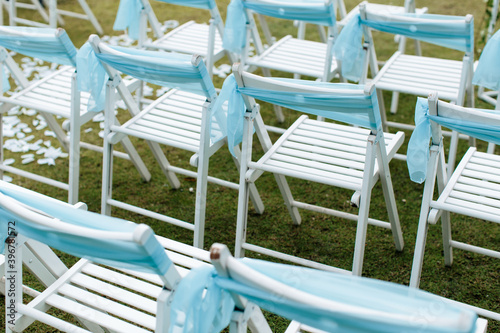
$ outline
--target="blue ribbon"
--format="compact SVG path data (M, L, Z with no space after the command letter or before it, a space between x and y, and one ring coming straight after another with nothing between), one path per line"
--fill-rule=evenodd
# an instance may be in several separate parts
M486 141L500 144L500 126L473 122L467 119L447 118L440 116L432 116L428 114L429 108L427 99L418 97L415 111L415 128L409 140L407 154L407 163L411 180L418 183L422 183L426 180L427 170L427 166L429 155L429 143L431 136L431 120L449 129ZM481 112L493 114L499 114L499 112L494 110L478 109L473 109L477 112Z
M473 84L485 87L494 90L500 90L500 29L490 38L481 54L479 61L472 80Z

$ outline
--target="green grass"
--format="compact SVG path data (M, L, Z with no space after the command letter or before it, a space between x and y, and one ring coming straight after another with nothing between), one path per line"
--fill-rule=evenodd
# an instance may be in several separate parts
M347 269L351 267L355 233L355 223L302 210L302 223L299 227L292 224L272 176L265 174L256 183L266 207L265 213L259 216L250 210L248 239L260 245ZM455 249L453 267L445 267L443 259L440 226L430 226L421 283L422 289L453 299L500 312L500 264L498 260ZM409 281L423 186L410 182L405 162L394 160L390 165L397 203L404 236L405 248L402 252L395 251L390 232L376 227L369 226L365 255L363 275L406 285ZM115 159L114 190L116 196L187 221L193 221L195 194L188 189L196 185L192 179L181 178L182 186L180 190L172 190L144 143L135 141L154 178L148 183L142 182L131 164ZM207 203L205 249L215 242L223 242L233 249L236 219L237 191L209 184ZM101 171L102 155L82 149L81 165L80 200L87 203L91 211L100 212ZM453 236L459 240L468 241L495 249L500 249L500 233L499 226L453 215ZM307 182L290 180L292 191L297 198L321 205L355 211L348 203L351 193ZM483 1L445 1L416 0L419 7L427 6L432 13L463 15L470 13L474 15L477 31L482 25L485 5ZM113 216L150 224L158 234L188 243L192 242L192 233L151 219L114 209ZM119 1L88 0L89 4L98 18L106 34L119 34L111 30ZM182 9L152 1L153 6L160 20L175 19L182 22L192 19L202 21L207 19L196 10ZM224 148L210 159L211 175L237 181L238 176L229 153ZM81 46L94 31L90 23L76 19L67 19L66 30L77 47ZM14 177L14 183L65 201L67 193L45 185ZM387 59L397 47L390 35L374 33L379 60ZM398 114L389 118L412 122L415 96L401 96ZM271 107L264 105L261 110L266 123L284 127L289 126L297 117L297 112L285 110L285 123L277 124ZM380 186L374 188L370 216L385 219L386 213ZM36 167L40 173L65 180L68 161L59 159L56 167ZM164 148L172 164L188 167L189 153L169 148ZM273 35L278 37L295 32L293 27L269 20ZM457 53L426 45L423 49L425 55L457 57ZM283 330L287 322L270 314L271 327L277 331ZM93 123L94 130L85 136L86 140L102 143L96 136L99 127ZM60 7L70 9L78 7L77 1L59 0ZM34 324L27 332L54 332L42 325ZM489 332L500 332L500 323L489 321ZM217 0L223 17L229 0ZM348 10L355 5L356 1L350 0L345 2ZM487 108L491 107L476 99L476 106ZM391 95L385 93L385 103L388 109ZM460 142L460 153L465 151L467 142ZM255 157L261 153L255 140ZM403 1L379 1L377 2L399 4ZM214 78L216 86L221 86L222 79ZM316 34L314 27L309 27L308 34ZM4 326L4 318L0 316L0 327Z

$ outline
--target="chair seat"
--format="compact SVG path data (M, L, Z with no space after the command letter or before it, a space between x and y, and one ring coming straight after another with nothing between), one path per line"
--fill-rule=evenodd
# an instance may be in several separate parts
M33 307L44 302L52 307L60 309L81 319L87 319L113 332L131 332L144 333L154 331L156 326L157 299L163 288L162 282L157 275L127 270L118 270L97 264L82 258L54 284L48 288L33 302L29 303L26 307ZM209 264L209 252L195 248L161 237L156 237L166 249L168 255L182 276L186 276L190 269Z
M440 98L451 101L457 101L459 93L463 66L463 61L459 61L403 54L397 51L387 62L374 79L374 83L378 89L395 91L422 96L426 96L432 92L438 92Z
M273 146L259 161L250 164L250 169L259 169L271 172L279 170L281 174L334 186L338 186L356 191L361 190L367 142L370 131L366 129L309 119L306 115L303 115L287 130ZM389 160L393 157L405 138L402 131L395 134L383 133ZM247 174L247 179L252 178L255 170L250 170ZM378 176L378 165L375 163L374 176Z
M27 108L33 108L39 111L48 113L66 118L70 118L71 112L71 85L72 76L75 72L75 68L70 66L65 66L41 80L34 83L25 89L8 97L0 97L0 100L7 103L7 107L11 103L16 105L20 105ZM81 116L87 112L87 106L89 97L89 93L85 92L81 92L80 103Z
M260 55L247 59L247 64L276 70L321 78L324 76L324 67L327 44L325 43L311 41L293 38L292 36L286 36L271 46L264 52ZM330 73L330 79L337 71L337 63L333 58Z
M497 166L500 165L500 156L476 151L475 147L471 147L464 156L447 183L447 185L437 201L433 201L431 205L434 208L441 209L481 219L486 219L500 224L500 171ZM437 213L434 209L429 216L433 216Z
M194 152L195 153L199 152L200 143L201 121L203 104L206 102L206 97L192 93L172 89L149 105L137 115L121 126L112 126L112 131L129 135Z
M145 43L144 46L148 48L160 49L164 50L190 54L198 54L205 58L207 57L208 53L209 25L205 24L200 24L193 21L190 21L176 28L162 37L150 43ZM225 52L222 46L222 39L218 30L216 28L214 47L214 61L221 59L224 55Z

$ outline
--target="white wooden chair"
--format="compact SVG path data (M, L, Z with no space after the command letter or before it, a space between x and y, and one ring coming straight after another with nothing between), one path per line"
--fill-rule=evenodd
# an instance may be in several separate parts
M339 74L339 67L333 55L333 48L334 39L337 34L335 11L335 0L315 1L297 1L291 2L287 1L255 0L232 1L228 8L225 33L223 41L223 47L239 56L241 64L252 69L260 68L265 76L271 76L271 70L292 73L297 77L302 75L319 79L326 82L330 81ZM272 17L290 21L301 21L328 27L326 42L321 42L305 39L300 36L296 38L288 35L274 42L264 18L259 20L269 46L265 48L263 44L253 14L257 14L259 18ZM278 122L284 122L284 117L280 108L276 106L275 111ZM252 41L255 52L253 56L250 51Z
M237 113L237 117L244 117L240 179L240 188L235 253L237 257L243 257L246 249L301 264L323 269L336 270L335 268L251 244L247 239L248 186L254 183L265 171L274 173L287 207L295 224L300 224L301 218L298 209L306 209L346 219L357 221L357 231L352 273L361 276L367 226L371 224L391 229L397 250L402 250L403 242L389 168L389 162L403 142L405 133L387 134L382 132L378 106L373 86L363 86L348 84L339 84L283 79L276 80L262 77L242 71L242 65L233 67L234 79L227 79L221 92L222 97L226 88L230 91L235 84L243 99L246 110L232 110ZM351 200L353 204L359 207L358 215L301 202L294 200L286 182L285 176L347 189L355 192ZM351 124L346 125L309 119L307 115L300 116L272 146L270 139L264 140L267 134L258 112L259 107L254 98L296 110ZM372 187L380 180L381 182L390 222L383 222L368 217ZM265 154L256 162L252 162L252 139L254 127L261 142L265 142ZM350 126L352 123L361 127ZM229 105L229 110L235 108ZM357 113L354 117L351 112Z
M106 113L104 141L104 151L102 197L102 213L110 215L112 206L128 210L194 231L194 245L203 248L203 243L207 189L207 181L238 190L239 185L226 180L208 176L209 157L225 144L226 139L224 134L211 125L224 122L212 122L211 104L216 100L217 94L201 57L161 52L113 47L101 42L94 34L89 40L94 52L110 78L106 93L107 105L114 105L115 88L135 116L121 126L116 124L114 112ZM135 206L112 198L112 181L113 169L112 156L113 146L129 136L147 140L155 157L172 187L176 189L182 185L175 174L196 178L196 198L194 223L184 221ZM140 110L130 94L120 82L118 72L123 73L148 82L173 88ZM189 162L196 170L188 169L171 165L162 150L160 144L194 153ZM252 186L251 193L257 213L262 213L264 208L256 189ZM84 53L83 58L89 57Z
M463 107L437 100L439 96L435 93L428 97L428 100L420 98L417 106L419 121L408 146L408 166L412 180L420 183L425 181L419 220L417 237L410 282L410 286L418 288L421 274L428 227L441 219L444 257L445 265L450 266L453 261L453 248L474 252L500 259L499 243L491 244L492 248L487 249L452 239L450 213L463 215L476 219L476 223L492 222L496 224L500 223L500 200L498 194L500 190L500 173L498 168L500 156L492 154L480 152L474 147L469 148L452 174L448 176L445 170L441 125L483 140L499 143L500 116L487 110ZM480 315L500 320L500 314L482 309L474 308ZM437 183L438 198L434 199L435 187ZM432 142L429 149L429 138Z
M18 92L8 95L0 96L0 100L3 104L1 109L2 115L14 106L19 106L34 109L42 115L62 146L69 154L69 177L67 182L46 177L0 162L0 170L9 172L54 186L68 191L68 202L75 204L78 200L80 147L102 151L102 147L80 142L80 136L81 126L93 118L96 113L87 111L89 95L88 93L79 93L77 89L76 58L77 51L65 31L61 29L2 26L0 30L1 73L5 73L2 68L6 67L21 88ZM46 77L37 81L29 81L8 53L6 49L57 64L63 65L58 70ZM134 149L130 142L126 142L125 146L128 154L119 153L119 157L138 159ZM70 133L69 137L57 121L55 117L61 117L69 121ZM140 175L146 180L151 178L147 170ZM134 89L131 84L129 88Z
M103 30L97 19L89 6L85 0L77 0L83 12L74 12L57 8L57 0L46 0L47 11L41 4L39 0L22 1L14 0L1 0L3 7L6 8L9 15L9 25L13 26L17 25L21 25L39 27L46 27L57 28L59 25L63 27L65 23L62 16L66 16L79 19L91 21L91 23L99 34L103 34ZM32 10L36 10L45 22L41 22L19 17L17 9L19 8Z
M150 4L149 0L140 0L140 11L136 13L131 13L127 6L136 6L134 2L121 0L120 6L115 23L114 30L123 30L128 27L129 35L134 39L138 39L138 45L147 49L158 50L196 55L201 55L204 59L210 76L212 76L214 63L223 58L226 53L222 46L222 37L224 28L224 24L217 6L215 0L206 0L202 1L196 0L186 0L182 1L176 0L156 0L171 5L179 5L209 11L210 17L209 24L203 23L198 23L192 20L181 25L166 33L162 32L161 25L156 16ZM148 37L147 33L148 21L155 38L153 40ZM168 5L165 5L165 9L168 10Z
M438 91L441 97L458 105L463 105L466 97L468 106L473 106L474 94L472 83L474 48L473 38L474 34L474 27L472 14L462 17L431 14L409 14L403 15L374 12L365 3L360 6L360 15L366 41L374 47L369 28L396 34L429 43L464 52L463 60L447 59L406 54L400 51L395 52L378 73L374 73L373 83L377 88L385 130L389 127L404 129L412 129L414 125L387 121L381 91L385 90L421 96L426 96L433 91ZM452 136L448 161L450 172L454 166L458 136L455 132ZM375 63L376 55L372 50L370 59ZM377 67L371 63L372 69Z
M441 297L389 282L360 277L356 277L246 258L238 260L232 257L227 247L221 244L213 244L210 251L211 260L217 272L216 284L227 292L243 296L248 301L276 314L292 320L286 332L330 332L334 331L355 332L469 332L482 333L486 332L487 320L478 318L470 309L462 308ZM430 315L423 309L432 309L439 305L440 312ZM184 287L182 281L179 290Z
M2 229L2 240L6 240L5 247L7 258L5 269L7 280L6 308L16 310L6 312L6 333L21 332L36 320L65 332L168 332L171 325L170 312L172 301L178 297L182 299L183 295L173 291L191 268L209 266L209 252L154 235L151 227L86 211L61 202L18 187L5 186L0 181L0 209ZM72 255L82 258L53 283L26 304L23 301L22 275L23 243L33 239ZM259 308L254 307L247 320L258 323L250 326L253 332L271 332ZM68 322L47 312L51 307L76 317L80 325Z

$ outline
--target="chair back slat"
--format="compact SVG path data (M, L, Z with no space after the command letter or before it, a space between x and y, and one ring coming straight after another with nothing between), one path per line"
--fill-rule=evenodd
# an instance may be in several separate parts
M401 35L415 39L469 53L473 53L474 39L474 25L472 16L468 15L464 17L433 14L417 14L413 13L397 14L393 14L370 11L368 6L366 9L366 19L361 21L361 23L380 31Z
M12 51L49 62L52 62L64 65L76 66L76 58L77 50L67 34L63 29L25 27L9 26L0 26L0 45Z
M199 56L151 51L115 46L111 46L101 42L97 36L93 35L85 45L79 51L77 57L79 74L78 79L80 91L90 91L91 98L94 102L91 111L100 111L104 109L105 86L108 79L117 75L116 71L153 84L193 92L204 96L209 100L214 100L217 94L204 63Z
M156 0L156 1L179 5L196 8L205 9L209 10L217 7L215 0Z
M237 87L241 94L260 100L307 113L325 117L329 119L367 128L377 132L381 130L381 120L378 106L373 88L358 85L338 83L318 82L305 80L266 78L251 74L243 71L241 75L244 86Z
M297 20L328 26L334 26L336 22L336 18L334 2L330 0L296 0L292 1L278 0L237 0L241 1L244 8L249 9L257 13L268 16L291 20Z

